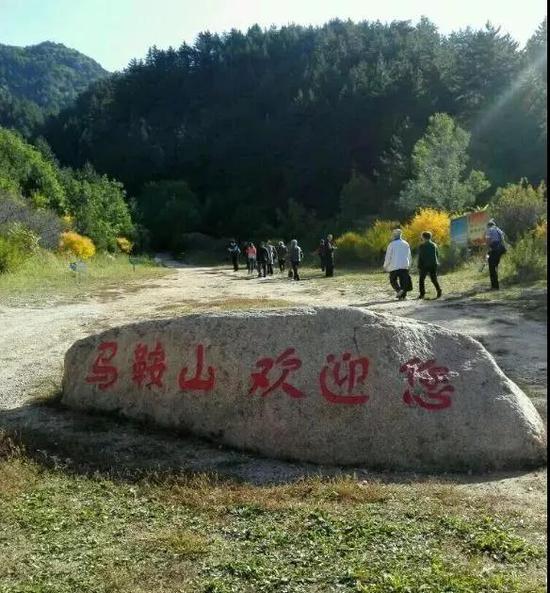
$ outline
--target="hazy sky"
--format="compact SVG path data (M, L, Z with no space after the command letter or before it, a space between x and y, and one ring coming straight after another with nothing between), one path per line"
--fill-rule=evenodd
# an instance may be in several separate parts
M319 25L333 18L360 20L411 20L415 23L423 14L436 24L443 33L470 26L480 28L489 20L523 44L534 31L546 14L546 0L365 0L100 0L0 0L0 43L12 45L29 45L48 40L62 43L94 58L109 70L122 69L133 57L142 58L153 43L162 49L171 45L177 47L184 41L192 43L200 31L222 32L234 28L245 30L251 25L257 23L263 27L292 23Z

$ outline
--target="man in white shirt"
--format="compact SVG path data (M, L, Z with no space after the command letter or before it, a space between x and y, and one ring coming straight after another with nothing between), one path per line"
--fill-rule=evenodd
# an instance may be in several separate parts
M396 295L399 300L404 300L408 291L412 289L409 272L412 257L409 244L402 238L402 232L400 228L393 231L393 238L387 248L383 267L386 272L389 272L389 277L392 288L396 291Z

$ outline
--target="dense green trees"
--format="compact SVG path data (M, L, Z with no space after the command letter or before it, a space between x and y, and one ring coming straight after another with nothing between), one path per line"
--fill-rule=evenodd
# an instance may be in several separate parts
M82 170L60 169L45 140L38 141L36 146L32 146L14 132L0 128L0 232L14 225L22 225L31 230L41 238L41 247L55 247L56 237L51 236L60 231L59 216L67 217L78 232L90 237L99 249L115 251L117 236L133 236L134 228L122 184L96 172L88 163Z
M162 51L152 47L144 61L133 61L124 72L102 80L79 97L76 104L48 123L44 133L62 162L79 168L89 160L97 170L122 180L132 195L142 194L147 184L178 180L186 182L198 201L198 214L192 202L188 221L197 220L198 229L212 233L251 235L255 230L281 225L281 213L288 212L291 199L313 220L325 220L339 213L341 188L351 180L353 168L372 187L361 217L381 214L394 217L405 182L411 178L411 150L425 133L429 118L436 112L449 114L470 136L471 167L485 172L493 188L526 176L534 184L546 177L544 100L546 23L542 24L525 49L490 25L479 31L467 29L445 37L425 18L415 26L407 22L379 23L334 21L320 28L292 26L264 30L254 26L245 33L233 30L223 35L201 34L194 45ZM172 228L154 223L142 214L143 223L155 228L156 245L170 245ZM167 196L159 185L157 212L164 210ZM154 212L152 186L147 188L147 212ZM459 198L466 205L481 187L479 185Z

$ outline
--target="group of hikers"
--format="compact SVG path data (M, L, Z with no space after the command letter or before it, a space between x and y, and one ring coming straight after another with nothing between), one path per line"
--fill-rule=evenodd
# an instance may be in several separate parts
M300 281L299 267L303 259L304 254L296 239L292 239L288 246L282 241L278 242L276 246L269 241L262 241L257 248L253 242L245 243L242 250L235 240L231 240L228 249L234 271L239 271L239 258L242 252L246 259L248 275L256 273L259 278L274 274L274 266L278 265L280 273L284 273L288 267L288 277ZM326 238L322 239L318 251L322 269L328 278L334 275L334 252L336 248L333 242L333 236L329 234Z
M387 248L383 266L385 271L389 273L390 283L396 294L397 299L404 300L409 292L413 290L412 281L409 271L412 261L411 249L407 241L403 239L401 229L394 229L391 241ZM424 231L421 236L422 242L418 249L419 293L418 298L422 300L425 296L425 279L429 277L436 291L436 298L441 298L442 292L438 277L439 257L438 246L432 239L432 232ZM502 256L506 251L506 245L503 231L497 226L495 220L488 220L485 240L487 248L487 260L491 285L491 290L499 290L498 267Z
M256 273L260 279L274 274L274 267L277 263L280 272L284 274L288 262L288 277L300 281L299 267L303 259L303 251L294 238L288 246L280 240L275 247L270 241L262 241L257 248L252 242L245 243L242 250L235 240L231 241L228 248L234 270L239 271L239 256L243 253L246 258L248 275ZM410 245L403 237L401 229L397 228L392 231L392 238L386 249L383 268L389 275L389 280L398 300L404 300L409 292L413 290L412 279L409 272L412 262L412 255ZM438 245L434 242L430 231L424 231L421 236L422 242L419 247L417 264L419 275L419 299L424 299L426 292L425 282L428 276L436 291L436 298L441 298L442 292L438 277L439 257ZM485 237L488 250L487 259L492 290L499 290L498 267L501 257L506 251L503 232L492 219L488 222ZM321 240L317 253L319 257L321 269L328 278L334 276L334 253L337 248L331 234Z

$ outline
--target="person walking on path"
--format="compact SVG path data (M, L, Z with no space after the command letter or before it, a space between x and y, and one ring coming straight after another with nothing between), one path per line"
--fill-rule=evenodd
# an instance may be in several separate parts
M277 247L277 257L280 271L282 274L285 270L286 261L288 253L288 249L284 242L280 241Z
M296 239L293 239L290 244L289 255L290 262L293 276L292 276L294 280L299 281L300 279L299 275L298 268L303 258L303 252Z
M247 265L248 274L253 274L256 269L256 264L257 250L253 243L249 243L246 249Z
M258 277L266 277L269 254L268 250L266 246L265 242L261 242L260 246L257 251L257 257Z
M267 273L269 275L273 275L274 271L273 268L275 261L277 258L277 253L275 247L268 241L266 245L267 250L268 250Z
M233 266L234 271L238 271L239 269L238 259L241 252L239 247L235 240L231 240L228 249L231 259Z
M436 298L440 298L442 294L437 275L437 269L439 264L438 255L438 246L432 240L432 234L428 231L424 231L421 236L423 241L420 245L418 251L419 288L419 299L423 299L425 295L425 280L428 275L436 290L437 294Z
M333 237L330 233L325 240L324 250L325 256L325 269L326 277L332 277L334 274L334 252L336 248L333 242Z
M320 243L320 244L318 248L318 255L320 259L320 267L322 272L326 271L325 270L325 261L326 257L325 250L325 240L321 238Z
M504 232L498 227L492 218L487 224L487 230L485 236L488 249L488 254L487 258L491 285L491 290L499 290L498 266L502 255L506 252L506 248L504 240Z
M396 293L396 297L400 300L405 300L408 291L412 289L409 271L411 263L411 252L409 244L402 238L402 233L401 229L394 229L392 240L387 247L383 267L385 271L389 273L390 284Z

